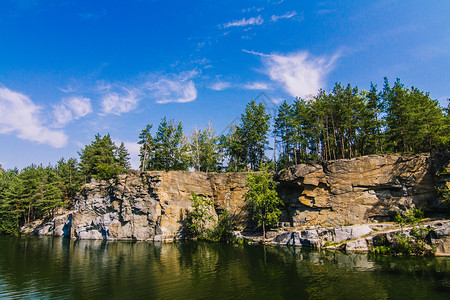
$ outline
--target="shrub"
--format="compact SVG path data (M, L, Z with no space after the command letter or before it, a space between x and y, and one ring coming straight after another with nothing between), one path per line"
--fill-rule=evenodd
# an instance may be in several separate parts
M413 208L413 209L406 211L406 213L402 215L398 211L395 218L396 222L403 226L404 225L412 224L416 224L420 222L424 217L424 215L423 211L419 208Z
M214 218L211 212L213 204L211 200L207 197L199 196L194 192L191 192L191 197L193 210L187 213L186 224L185 222L184 232L185 236L192 238L205 238L207 234L205 226L209 222Z
M227 210L224 210L220 216L217 224L214 228L214 229L208 232L207 238L208 240L216 242L228 242L232 241L233 237L233 232L232 234L233 226L233 221L232 217Z

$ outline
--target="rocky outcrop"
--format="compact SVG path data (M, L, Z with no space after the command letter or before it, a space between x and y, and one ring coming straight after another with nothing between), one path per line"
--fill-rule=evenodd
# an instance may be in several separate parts
M350 252L354 251L365 252L370 250L378 246L382 246L390 248L394 248L400 234L405 240L409 238L408 243L418 243L425 250L433 252L438 256L450 256L450 221L446 220L426 222L419 225L402 227L395 224L371 224L346 226L330 228L325 228L318 226L312 226L299 230L279 232L272 238L265 241L273 244L280 245L301 246L319 248L340 249ZM259 242L263 237L249 239L253 242Z
M395 155L375 155L323 163L311 162L292 167L279 173L274 178L280 182L278 189L284 204L279 225L284 232L271 232L277 243L297 245L317 245L327 241L342 242L367 234L377 225L366 224L390 220L397 213L417 206L431 213L439 207L434 186L437 179L432 156L426 154L405 156ZM247 190L245 184L247 173L212 173L173 171L169 172L155 171L148 172L132 171L128 174L119 176L109 181L90 181L77 196L74 210L34 229L34 233L55 235L83 239L130 240L171 240L183 237L182 232L187 212L191 210L191 192L211 198L214 204L213 214L217 217L225 208L233 216L236 223L236 230L251 229L244 206L244 196ZM364 243L359 241L349 245L355 249L365 249ZM448 164L448 157L439 159ZM310 230L311 225L321 229ZM31 227L23 230L31 232ZM334 227L331 232L327 227Z
M314 163L308 163L295 166L281 172L277 178L280 182L279 193L285 204L287 217L293 226L310 225L340 226L350 224L358 224L376 221L387 221L398 212L403 212L414 207L418 207L430 211L439 205L434 187L435 181L432 162L430 155L412 155L408 156L392 155L372 155L351 159L331 161L322 164Z
M77 197L75 206L72 213L63 217L59 217L35 229L34 233L51 235L66 236L82 239L129 240L170 240L182 237L182 231L187 212L191 209L191 192L208 197L214 201L214 212L216 216L226 209L237 220L237 224L244 224L246 219L246 213L243 207L244 203L243 198L247 189L245 185L246 173L232 173L210 174L199 172L189 172L177 171L165 172L159 171L145 172L133 171L128 174L118 176L114 179L109 181L98 181L94 180L85 185ZM62 219L67 221L61 226Z

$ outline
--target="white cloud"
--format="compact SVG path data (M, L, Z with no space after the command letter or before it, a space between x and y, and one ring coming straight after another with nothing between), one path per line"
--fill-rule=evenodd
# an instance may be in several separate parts
M40 112L41 108L33 103L30 98L20 93L12 91L6 88L0 87L0 134L14 134L19 138L30 141L46 144L48 144L53 147L58 148L65 146L68 139L64 132L57 130L52 130L42 124L40 117Z
M76 96L68 99L67 99L66 103L73 113L74 117L74 119L78 119L85 116L90 113L92 112L92 108L91 103L89 98Z
M60 88L58 88L61 92L66 93L66 94L75 92L75 89L72 87L71 86L67 86L67 88L58 87Z
M138 91L132 89L122 88L121 93L117 92L109 92L103 95L101 102L103 114L112 114L119 115L123 113L126 113L136 108L140 99L138 96Z
M260 16L256 17L253 17L248 19L244 18L240 20L238 20L232 21L222 25L221 27L223 28L236 27L246 26L253 25L259 25L263 24L264 20Z
M219 81L215 83L209 87L213 90L217 91L221 91L227 89L231 87L231 83L227 82Z
M252 90L267 90L271 88L268 85L268 84L261 82L252 82L254 83L250 83L242 85L242 88Z
M55 120L55 126L62 126L68 123L74 119L78 119L87 115L92 112L92 106L89 98L77 96L75 96L63 100L61 104L54 106L53 113Z
M52 124L56 127L61 127L70 122L73 118L72 113L68 107L63 104L59 105L53 107L54 124Z
M293 12L287 12L286 14L278 16L276 15L272 15L271 20L275 22L276 21L279 19L289 19L297 15L297 12L295 11L291 11Z
M161 76L155 80L147 82L144 86L148 92L148 96L156 99L156 102L160 104L168 103L172 102L177 103L185 103L190 102L196 100L197 96L197 90L194 83L192 79L198 74L195 70L188 72L184 72L178 75L165 76Z
M330 58L324 57L314 57L306 51L301 51L294 53L284 55L274 54L269 55L251 51L244 50L245 52L260 56L265 66L265 73L274 81L279 83L291 96L308 97L315 95L320 88L325 88L325 80L327 75L334 67L336 61L340 56L336 54Z
M96 86L96 90L101 92L104 91L108 91L112 89L112 87L111 83L107 82L104 80L98 80Z

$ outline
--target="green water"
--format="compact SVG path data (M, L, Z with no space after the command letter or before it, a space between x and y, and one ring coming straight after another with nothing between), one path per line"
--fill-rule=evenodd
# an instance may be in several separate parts
M167 243L80 241L48 237L12 237L0 236L0 298L13 299L203 299L450 299L450 258L379 258L362 254L346 254L338 252L316 251L291 247L266 247L258 245L231 245L187 242Z

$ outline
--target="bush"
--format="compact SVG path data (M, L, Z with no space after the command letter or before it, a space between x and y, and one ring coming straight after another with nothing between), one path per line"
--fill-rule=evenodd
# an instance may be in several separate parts
M233 221L232 217L227 210L224 210L220 216L217 224L213 230L209 231L207 238L208 240L216 242L228 242L232 241L233 237Z
M407 235L402 233L398 233L394 238L391 248L393 254L400 255L411 255L426 256L430 256L434 255L435 249L428 245L426 243L423 239L418 239L414 237L407 236Z
M381 255L406 255L429 256L434 256L436 249L426 243L426 239L428 235L428 233L431 229L421 227L417 228L413 228L410 232L411 236L401 232L396 233L392 236L390 242L385 235L379 237L378 239L374 240L374 244L378 245L371 248L371 253Z
M199 196L194 192L191 192L191 196L193 210L187 213L186 223L184 229L184 236L191 238L199 238L201 239L206 237L207 233L205 226L209 222L214 218L211 212L213 204L211 200L207 197Z
M424 217L424 215L423 211L419 208L414 208L410 210L409 210L403 215L398 212L395 218L396 222L400 224L401 225L416 224L420 222Z

